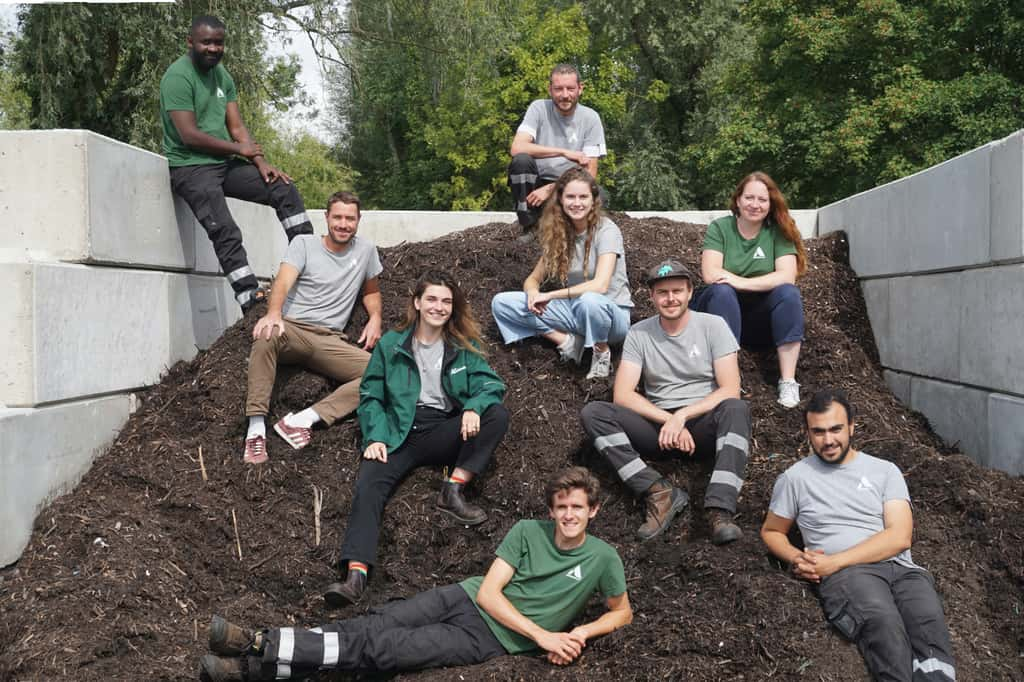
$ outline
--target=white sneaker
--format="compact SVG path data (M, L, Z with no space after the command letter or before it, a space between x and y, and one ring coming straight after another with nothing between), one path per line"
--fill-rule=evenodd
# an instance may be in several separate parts
M611 363L611 354L609 349L602 352L595 349L592 355L592 361L590 369L586 377L589 380L604 378L608 377L610 373Z
M779 396L777 402L785 408L792 408L797 406L800 402L799 385L795 380L782 380L780 379L778 383L778 390Z
M560 357L563 362L567 362L572 361L578 365L585 349L584 346L585 341L582 336L575 334L569 334L564 342L557 347Z

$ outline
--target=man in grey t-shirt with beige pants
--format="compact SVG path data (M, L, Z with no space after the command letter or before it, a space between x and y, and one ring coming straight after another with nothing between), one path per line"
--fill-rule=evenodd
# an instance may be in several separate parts
M709 512L712 542L719 545L736 540L743 534L733 519L749 450L750 412L747 403L739 399L740 383L736 340L722 318L689 310L688 305L693 292L692 273L679 262L670 260L653 267L646 276L657 315L633 325L626 337L614 387L614 402L591 402L584 407L580 418L595 447L635 494L646 498L646 519L637 532L642 541L658 536L688 503L688 495L643 461L642 456L674 456L714 452L714 468L705 496L704 506ZM636 391L642 380L644 396Z
M311 407L296 413L290 413L274 424L275 431L295 450L309 445L313 425L321 420L328 425L354 411L358 405L360 380L369 360L369 352L381 336L382 307L378 281L382 268L376 246L356 236L361 215L359 200L352 192L337 192L329 198L326 214L327 234L322 237L302 234L291 242L275 279L269 296L267 313L254 325L249 367L246 415L249 419L243 461L256 465L267 460L265 417L268 411L278 363L301 365L342 383L339 388ZM343 331L360 296L368 314L368 320L357 342L362 348L347 341Z
M813 454L791 465L776 481L761 536L771 553L789 564L795 576L815 584L827 619L846 637L856 643L874 680L949 682L956 679L950 637L931 575L912 561L910 549L913 530L913 519L908 489L902 473L894 463L851 448L854 425L852 408L844 392L828 388L813 395L805 409L807 435ZM792 545L788 536L794 522L800 527L803 549Z

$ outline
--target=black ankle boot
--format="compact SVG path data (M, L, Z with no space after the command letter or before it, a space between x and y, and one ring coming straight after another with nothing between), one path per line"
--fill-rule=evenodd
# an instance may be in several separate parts
M472 526L478 525L487 520L488 516L486 512L478 506L468 503L462 495L463 484L445 480L439 493L436 505L439 510L452 516L461 523Z

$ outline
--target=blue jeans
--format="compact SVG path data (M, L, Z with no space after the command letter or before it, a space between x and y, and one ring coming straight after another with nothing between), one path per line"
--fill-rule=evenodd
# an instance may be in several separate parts
M549 301L543 315L538 316L528 309L526 292L510 292L498 293L492 300L491 309L505 343L512 343L522 339L541 335L555 330L583 336L585 340L584 347L591 347L596 343L619 343L623 341L630 326L630 307L617 305L605 295L589 292L570 299L558 299Z
M804 333L804 320L801 295L798 288L791 284L783 284L767 292L738 292L729 284L712 284L697 293L691 301L690 308L696 311L713 314L724 318L739 343L750 346L778 346L789 343L802 341Z

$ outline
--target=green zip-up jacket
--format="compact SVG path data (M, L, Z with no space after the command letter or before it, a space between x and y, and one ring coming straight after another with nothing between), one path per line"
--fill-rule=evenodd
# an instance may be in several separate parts
M413 424L421 384L412 349L413 327L400 332L392 330L383 335L374 348L360 385L360 400L357 412L365 449L372 442L383 442L391 453L404 442ZM445 341L442 377L442 389L461 411L471 410L481 415L492 405L500 403L507 388L481 355L452 345Z

